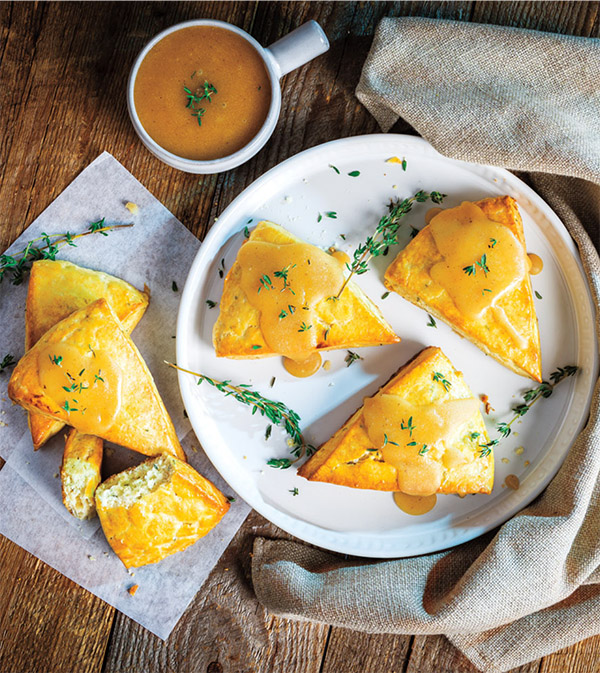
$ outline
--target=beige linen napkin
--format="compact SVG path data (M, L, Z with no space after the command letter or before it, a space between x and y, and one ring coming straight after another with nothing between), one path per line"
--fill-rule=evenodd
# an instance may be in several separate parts
M256 539L253 558L253 583L258 598L271 612L286 617L323 622L372 633L445 634L480 670L502 672L600 632L600 394L597 385L588 425L578 438L558 474L538 499L495 532L452 550L432 555L386 562L342 561L338 557L294 542ZM600 299L600 260L590 237L598 244L600 209L600 41L507 28L423 19L384 19L379 26L356 93L386 131L402 116L442 154L469 161L532 172L525 178L559 214L578 245L597 307Z

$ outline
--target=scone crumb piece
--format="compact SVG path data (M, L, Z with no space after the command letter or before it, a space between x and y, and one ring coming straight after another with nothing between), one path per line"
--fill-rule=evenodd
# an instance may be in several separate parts
M137 214L139 211L139 206L136 204L132 202L126 202L125 207L133 214Z
M140 585L134 584L127 589L127 593L128 591L129 595L134 596L137 591Z
M90 561L95 561L96 559L93 555L89 555L89 553L87 556Z
M510 462L508 458L504 457L501 460L502 463L508 464Z
M524 451L524 447L521 446L516 448L515 449L514 451L516 455L522 455Z

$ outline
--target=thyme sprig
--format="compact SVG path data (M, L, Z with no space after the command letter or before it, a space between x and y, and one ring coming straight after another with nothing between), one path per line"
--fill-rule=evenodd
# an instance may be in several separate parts
M496 427L502 438L507 438L512 432L511 425L518 419L524 416L537 401L543 398L549 398L553 393L555 386L565 379L574 376L577 372L579 368L573 365L568 365L564 367L559 367L550 374L550 382L544 381L538 386L523 393L523 403L517 405L512 408L513 417L510 421L498 423Z
M262 396L258 391L252 390L249 384L232 384L230 380L220 381L199 373L188 370L168 361L163 362L174 369L196 376L198 385L206 382L227 396L231 396L236 400L252 408L252 416L258 411L260 415L266 417L272 424L281 426L289 436L293 444L290 450L295 459L272 459L267 462L269 466L286 469L306 455L310 456L316 449L304 440L300 427L300 416L294 411L286 406L283 402L271 400Z
M432 203L440 204L446 195L436 191L427 193L421 190L411 197L402 200L390 203L388 213L380 219L373 236L368 237L364 243L358 246L354 252L352 264L345 264L350 273L344 282L336 297L339 298L353 275L361 275L368 271L368 262L373 257L381 256L389 246L398 243L398 231L401 225L401 219L411 211L414 203L421 203L431 199Z
M105 225L105 217L91 224L86 231L76 234L68 232L61 234L51 234L43 233L38 237L31 240L22 251L13 256L5 254L0 255L0 283L2 281L6 272L12 273L11 280L12 285L20 285L23 281L25 273L30 269L32 261L43 259L55 260L57 254L63 247L68 246L77 247L74 240L93 234L99 234L107 236L109 232L118 229L132 227L134 223L110 225ZM42 241L42 245L35 244Z
M0 374L4 372L4 370L13 365L17 363L15 359L11 354L7 354L2 360L0 363Z
M201 118L206 112L206 108L202 107L194 107L200 104L203 100L207 100L208 102L212 102L211 96L217 93L216 88L211 84L206 79L203 86L203 90L200 94L192 92L188 87L184 86L184 90L187 101L186 107L192 111L191 115L196 117L199 127L202 123Z

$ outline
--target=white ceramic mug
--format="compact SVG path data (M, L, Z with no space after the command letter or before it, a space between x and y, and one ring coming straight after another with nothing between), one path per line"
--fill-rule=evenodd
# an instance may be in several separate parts
M267 48L263 48L254 38L240 28L222 21L202 19L177 24L161 32L150 41L139 54L131 70L128 82L127 96L128 110L133 126L141 140L148 150L165 163L185 172L199 174L212 174L226 171L236 167L250 159L263 147L270 137L276 125L281 109L281 90L279 82L281 77L311 60L329 49L329 42L324 32L318 23L312 20L302 25ZM142 125L135 107L134 96L135 81L140 65L150 50L160 41L171 33L192 26L213 26L223 28L238 34L250 43L261 56L268 72L271 86L271 102L266 119L260 130L249 143L237 152L221 158L205 161L182 158L166 150L153 140Z

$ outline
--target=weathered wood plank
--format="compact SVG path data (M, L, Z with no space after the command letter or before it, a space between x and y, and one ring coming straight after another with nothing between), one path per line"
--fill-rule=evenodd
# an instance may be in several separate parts
M443 636L415 636L409 663L406 673L421 673L425 671L435 671L435 673L479 673L478 669L457 649ZM511 673L538 673L540 664L539 660L518 668L512 669Z
M223 556L165 644L141 627L118 613L108 650L103 673L132 673L140 671L168 671L175 673L193 671L267 673L274 671L289 673L318 673L328 630L328 626L288 621L269 616L256 599L252 589L250 577L250 555L255 535L282 537L282 532L254 511L234 538Z
M546 657L542 661L539 671L539 673L563 673L568 671L570 673L600 673L600 636L595 636Z
M79 673L100 672L112 624L114 609L5 538L0 536L0 572L2 579L0 583L0 671L8 673L22 673L50 671L54 673L69 673L75 670Z

